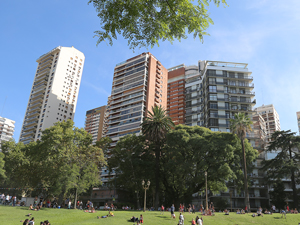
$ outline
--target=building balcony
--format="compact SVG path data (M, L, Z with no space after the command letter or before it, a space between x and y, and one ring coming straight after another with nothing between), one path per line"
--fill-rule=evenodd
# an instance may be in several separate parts
M224 90L224 93L232 94L237 95L248 95L255 96L255 92L248 91L242 92L235 91L229 90Z
M33 116L41 114L40 113L40 111L36 111L32 113L31 113L25 116L28 118L32 117Z
M38 98L42 96L44 96L45 92L41 92L34 95L31 95L31 98L29 98L33 101L37 98Z
M33 112L34 111L40 109L40 107L35 107L33 108L29 107L29 110L28 108L27 113Z
M33 137L35 136L30 136L26 137L22 137L20 140L22 143L23 141L25 145L25 142L28 143L35 138Z
M237 87L248 88L253 89L254 88L254 84L252 83L246 84L236 83L229 82L225 83L225 85L230 86Z
M24 122L24 127L28 127L30 125L39 123L38 122L38 120L36 121L25 123Z
M33 126L23 129L23 132L26 132L37 128L37 126Z
M23 130L22 134L22 138L25 137L27 137L28 136L36 133L36 131L31 131L25 132L27 131L24 132Z
M47 82L48 81L49 73L46 73L44 76L40 76L33 81L37 83L43 82Z

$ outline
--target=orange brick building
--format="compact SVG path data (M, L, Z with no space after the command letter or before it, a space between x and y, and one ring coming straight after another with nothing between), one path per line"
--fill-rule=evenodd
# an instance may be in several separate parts
M168 88L167 109L168 113L175 125L182 124L186 123L185 122L185 68L183 64L178 66L170 68L168 71Z

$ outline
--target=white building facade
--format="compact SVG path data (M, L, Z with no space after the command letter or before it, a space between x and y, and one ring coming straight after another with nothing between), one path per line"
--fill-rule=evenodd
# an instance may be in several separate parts
M12 139L14 134L15 125L15 121L5 118L0 116L0 152L1 150L1 145L3 141L8 141Z
M39 140L41 136L41 131L54 125L54 123L61 121L65 121L69 119L73 120L75 112L82 74L85 58L84 54L73 47L63 47L59 46L47 53L37 59L38 64L27 107L19 140L25 144L30 142Z
M261 115L265 121L266 125L266 129L268 138L268 140L270 140L272 135L275 131L279 131L281 130L280 125L280 121L279 116L273 104L268 104L270 105L263 105L254 109L257 113Z

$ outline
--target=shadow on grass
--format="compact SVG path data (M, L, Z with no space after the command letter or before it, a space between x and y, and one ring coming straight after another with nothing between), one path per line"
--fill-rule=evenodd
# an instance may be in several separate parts
M275 219L281 219L281 217L272 217Z

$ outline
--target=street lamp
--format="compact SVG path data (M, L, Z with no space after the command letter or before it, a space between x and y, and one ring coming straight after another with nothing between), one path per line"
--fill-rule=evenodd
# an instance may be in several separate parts
M208 210L208 201L207 188L207 171L205 171L205 175L206 185L206 214Z
M142 182L142 186L145 191L144 200L144 213L146 209L146 191L149 189L150 183L149 179L146 185L144 179Z

